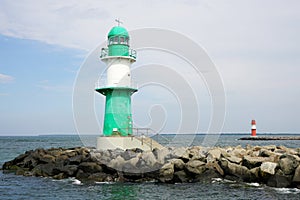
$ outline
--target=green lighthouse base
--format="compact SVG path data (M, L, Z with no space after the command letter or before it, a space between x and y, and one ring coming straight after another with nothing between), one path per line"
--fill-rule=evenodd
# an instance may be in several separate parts
M96 88L96 91L107 97L106 98L105 111L103 128L103 132L104 136L132 136L132 125L131 100L131 95L138 90L137 89L128 87L105 87L101 88Z

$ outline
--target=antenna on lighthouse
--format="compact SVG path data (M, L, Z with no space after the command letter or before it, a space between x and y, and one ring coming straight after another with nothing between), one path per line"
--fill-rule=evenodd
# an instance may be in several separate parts
M118 26L121 26L119 25L124 23L120 20L120 18L114 20L118 23Z

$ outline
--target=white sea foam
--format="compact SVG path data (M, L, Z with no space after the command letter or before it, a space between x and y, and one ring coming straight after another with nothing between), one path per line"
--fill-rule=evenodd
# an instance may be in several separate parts
M259 183L247 183L247 185L257 187L261 186L260 185Z
M216 178L212 178L212 183L220 182L223 183L236 183L236 181L228 180L229 179Z
M116 182L95 182L95 184L114 184Z
M300 189L294 188L275 188L276 191L282 194L296 194L300 193Z
M57 182L69 182L71 180L69 179L52 179L52 181Z
M71 183L75 185L82 185L81 181L73 177L66 179L52 179L52 181L57 182L62 182Z
M226 179L222 180L226 183L236 183L236 181Z
M212 183L221 182L224 180L220 178L212 178Z
M72 183L72 184L77 185L81 185L82 184L80 180L76 179L74 179Z

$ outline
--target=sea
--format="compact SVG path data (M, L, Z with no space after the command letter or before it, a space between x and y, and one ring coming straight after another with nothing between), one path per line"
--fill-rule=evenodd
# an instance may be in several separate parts
M132 200L138 200L143 199L147 200L158 199L174 199L178 200L185 199L249 199L276 199L280 200L287 199L300 199L300 189L290 188L273 188L262 184L254 183L244 183L236 182L224 179L216 179L203 183L162 184L153 182L137 183L82 183L74 178L59 180L55 180L51 178L18 176L10 173L4 173L0 169L0 199L6 200L13 199L37 199L41 200L60 199L66 200L87 199L104 200L108 199L117 200L121 199ZM40 136L0 136L0 165L31 149L42 148L60 147L95 146L96 136L64 135L42 135ZM210 138L206 134L182 135L181 136L169 134L164 135L156 135L152 137L164 145L187 146L193 146L207 144L205 141L215 141L211 145L224 147L240 145L244 147L247 145L283 145L289 147L300 148L300 140L268 141L242 141L237 138L249 136L245 134L222 134ZM271 136L274 134L262 134L262 136ZM296 136L292 135L283 134L286 136ZM278 134L275 136L281 136L282 134ZM179 139L174 142L175 138Z

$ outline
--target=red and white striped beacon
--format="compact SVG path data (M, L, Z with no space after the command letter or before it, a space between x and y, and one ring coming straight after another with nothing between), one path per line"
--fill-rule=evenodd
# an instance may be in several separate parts
M251 122L251 136L255 137L256 135L256 122L257 121L253 120Z

